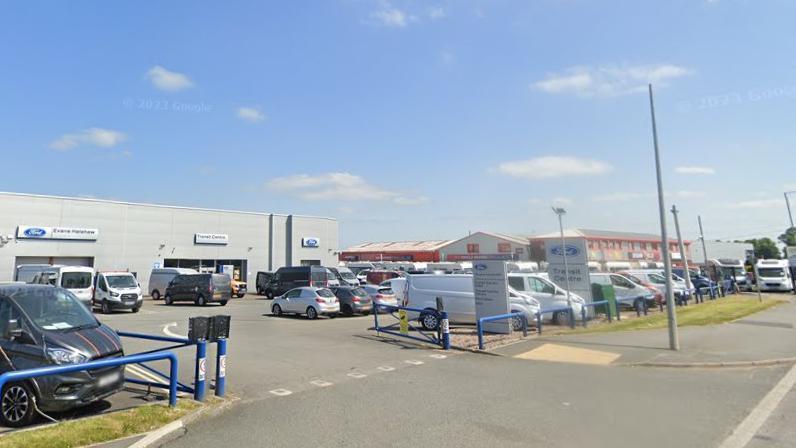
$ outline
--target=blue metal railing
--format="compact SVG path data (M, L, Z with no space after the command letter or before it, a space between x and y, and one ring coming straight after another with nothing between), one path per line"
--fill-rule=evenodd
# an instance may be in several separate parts
M436 345L440 345L444 350L450 350L449 321L447 312L430 309L425 309L397 306L375 303L373 311L376 334L383 333L415 340L426 343L430 342ZM391 313L402 310L418 313L421 315L425 313L437 313L439 318L439 335L435 338L427 336L421 331L417 330L426 337L423 338L394 331L394 324L386 326L380 326L378 321L379 309L385 310ZM413 329L417 329L409 325Z
M574 309L571 307L560 307L556 308L542 309L536 313L537 325L537 330L538 334L542 334L542 318L544 314L547 314L561 312L569 312L569 319L570 327L574 329L575 328Z
M136 355L132 355L77 364L43 367L39 368L7 372L0 375L0 391L4 387L6 383L19 381L27 379L51 375L93 370L130 364L148 362L160 360L169 360L170 364L169 387L169 405L172 407L176 406L177 392L178 359L174 353L170 352L160 352Z
M523 313L509 313L500 315L482 317L478 319L477 324L478 345L480 350L484 350L483 335L483 323L503 320L520 318L522 322L523 337L527 337L528 333L528 317Z
M603 300L601 301L596 301L583 304L582 305L581 313L583 325L584 328L587 327L587 309L590 307L595 308L599 306L605 305L605 309L607 318L609 323L613 322L612 321L612 316L610 308L609 300Z

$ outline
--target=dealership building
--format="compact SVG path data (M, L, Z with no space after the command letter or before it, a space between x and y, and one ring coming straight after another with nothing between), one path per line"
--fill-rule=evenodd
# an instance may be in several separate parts
M135 273L143 286L147 286L150 270L160 267L185 267L207 272L216 272L224 267L243 281L253 281L257 271L273 271L283 266L312 265L336 265L338 254L338 222L332 218L208 209L79 198L72 198L0 192L0 282L13 280L16 266L23 264L58 264L91 266L98 270L121 270Z

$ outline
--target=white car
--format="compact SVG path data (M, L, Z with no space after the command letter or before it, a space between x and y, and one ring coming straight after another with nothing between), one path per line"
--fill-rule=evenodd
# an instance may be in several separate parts
M96 275L95 280L94 296L92 301L93 307L99 307L104 315L118 309L129 309L134 313L138 312L143 303L143 295L139 284L133 274L126 272L101 272Z
M317 319L319 315L325 315L331 318L336 317L340 310L340 305L338 300L332 291L326 288L308 287L301 287L290 290L281 296L275 297L271 306L272 315L279 316L286 314L306 315L310 320Z
M384 305L395 306L399 306L398 300L393 290L388 286L365 285L361 286L368 294L373 302ZM383 309L381 312L385 312Z
M518 272L516 273L509 273L508 278L509 286L536 299L540 304L542 309L550 309L563 308L567 307L567 298L566 291L551 281L542 274L523 273ZM569 313L565 311L558 311L554 313L544 313L541 319L558 324L563 325L569 324ZM574 315L576 320L581 318L582 314L582 309L585 303L584 299L571 292L570 297Z

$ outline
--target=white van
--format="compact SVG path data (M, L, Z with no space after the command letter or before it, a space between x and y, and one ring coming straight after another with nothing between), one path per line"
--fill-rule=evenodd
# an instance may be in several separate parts
M97 274L95 281L95 293L93 299L93 307L99 307L103 314L108 314L117 309L130 309L134 313L138 312L143 303L143 294L135 276L129 272L102 272Z
M93 284L95 272L92 267L76 266L53 265L46 268L35 275L30 283L47 284L61 287L67 289L71 292L86 306L90 307L93 294Z
M36 275L53 267L49 264L24 264L16 266L13 280L17 282L27 283L31 283Z
M644 286L635 283L626 277L618 274L610 273L590 273L590 279L593 284L609 285L613 286L617 302L627 306L634 306L635 299L643 298L649 305L654 305L655 294Z
M509 286L522 293L529 295L538 301L542 309L546 309L563 308L567 307L567 297L566 290L558 286L543 275L517 272L508 274L508 278ZM560 311L553 313L546 313L542 316L543 320L551 321L557 324L564 325L569 324L569 313L565 311ZM574 314L576 320L581 318L585 300L576 294L570 292L570 297Z
M397 296L402 297L404 305L413 308L436 310L436 298L441 298L443 306L451 323L468 324L476 324L475 299L473 289L473 276L468 274L456 274L438 275L418 274L405 276L405 284L396 283L395 287L402 291L394 290ZM511 313L521 313L526 315L528 322L532 324L539 309L539 302L531 297L510 289L509 305ZM409 313L410 318L419 320L425 330L436 330L439 324L436 313ZM521 320L512 320L512 325L516 331L521 324Z
M666 279L664 273L653 270L632 270L619 273L635 283L643 285L647 284L655 288L664 298L666 295ZM672 286L673 294L682 298L686 296L686 286L685 281L677 281L673 279L672 282ZM693 287L691 293L695 292Z
M158 300L162 298L170 281L176 276L182 274L195 274L199 273L195 270L187 268L156 268L151 271L147 290L149 295L155 300Z
M758 260L756 267L759 278L757 281L761 291L781 291L786 292L792 290L792 283L788 260Z

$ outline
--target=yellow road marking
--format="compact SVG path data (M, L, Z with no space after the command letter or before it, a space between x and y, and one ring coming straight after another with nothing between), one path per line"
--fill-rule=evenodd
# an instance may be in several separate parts
M516 358L530 360L536 360L556 362L601 365L609 365L621 356L620 354L579 348L561 345L549 344L545 344L537 348L514 356Z

